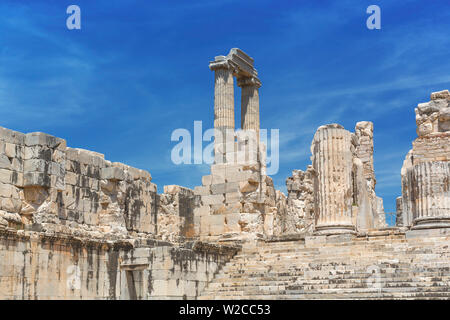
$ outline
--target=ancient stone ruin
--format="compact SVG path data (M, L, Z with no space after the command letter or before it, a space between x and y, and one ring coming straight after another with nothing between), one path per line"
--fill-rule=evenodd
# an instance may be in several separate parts
M210 174L202 177L202 183L193 190L175 185L164 186L164 192L159 195L149 172L105 159L104 155L91 151L68 147L65 140L38 132L26 134L0 127L0 299L353 299L387 299L450 298L450 94L448 90L432 93L430 102L419 104L415 110L418 136L406 158L401 172L402 194L397 200L397 226L387 226L382 199L377 196L373 157L374 128L370 121L357 122L353 133L338 124L327 124L318 128L311 144L311 164L303 171L296 168L286 180L287 194L275 189L272 180L266 173L266 146L260 141L259 90L261 83L252 58L239 49L232 49L227 56L218 56L208 65L215 74L214 115L215 140L214 159ZM234 77L241 90L241 128L236 131L234 117Z

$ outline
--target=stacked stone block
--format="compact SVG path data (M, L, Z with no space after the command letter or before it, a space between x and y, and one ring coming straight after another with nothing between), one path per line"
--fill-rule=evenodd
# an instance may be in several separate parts
M0 225L6 226L9 224L15 224L19 225L23 222L19 214L22 208L22 202L24 197L23 188L23 166L25 147L25 134L10 130L0 127Z
M195 236L194 221L194 209L197 204L198 200L193 190L175 185L164 186L164 193L159 196L157 219L157 224L158 228L157 233L158 238L165 241L178 242L186 241L187 239L191 239Z
M112 163L104 159L103 154L81 149L67 148L65 140L40 132L24 134L0 127L0 225L24 228L60 228L60 226L96 230L103 232L131 232L156 233L156 186L151 181L151 175L147 172L119 163Z
M195 214L197 233L202 237L210 237L231 236L245 233L254 235L258 234L262 235L264 231L264 220L265 216L270 214L275 206L275 191L271 177L261 175L261 164L255 164L241 165L237 164L217 164L211 166L211 175L202 177L202 185L195 188L193 192L201 198L200 207L195 209Z
M373 191L375 188L376 181L374 172L373 155L374 150L373 145L373 123L368 121L363 121L357 123L355 127L355 133L358 138L359 143L356 149L356 156L360 159L363 164L364 172L364 176L368 182L368 183Z
M287 178L286 184L288 196L283 198L281 195L277 197L277 207L283 206L286 210L279 209L277 210L276 229L275 235L299 234L304 233L309 233L313 231L315 214L314 213L314 182L315 172L312 166L309 165L306 171L298 170L292 170L292 176Z

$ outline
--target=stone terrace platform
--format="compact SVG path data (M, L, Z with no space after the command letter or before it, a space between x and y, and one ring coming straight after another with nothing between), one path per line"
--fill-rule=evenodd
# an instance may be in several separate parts
M243 250L224 266L199 299L385 299L450 299L450 229L413 231L404 232L399 227L380 231L369 232L364 236L327 236L305 237L301 239L281 241L259 241L244 245Z

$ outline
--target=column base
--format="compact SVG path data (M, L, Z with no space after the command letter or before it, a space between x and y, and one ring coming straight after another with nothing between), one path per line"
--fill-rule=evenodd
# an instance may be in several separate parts
M352 234L356 234L356 230L354 225L327 225L325 226L316 226L315 228L314 235L325 235Z
M425 217L427 218L423 218L415 219L413 222L413 226L410 228L413 230L427 229L444 228L450 228L450 217Z

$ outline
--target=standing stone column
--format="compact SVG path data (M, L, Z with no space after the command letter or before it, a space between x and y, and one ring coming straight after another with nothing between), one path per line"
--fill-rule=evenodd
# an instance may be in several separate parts
M320 126L314 137L311 149L313 156L313 166L316 172L314 184L315 194L316 221L315 230L317 234L353 233L355 229L352 218L352 204L353 200L352 183L353 147L351 133L339 125L335 124Z
M215 82L214 105L214 127L221 129L235 129L234 110L234 86L233 71L228 61L226 61L224 56L220 56L216 57L215 61L211 62L209 66L211 70L215 71Z
M214 113L215 143L215 163L219 163L219 164L228 162L228 158L232 157L234 149L234 130L235 126L234 103L234 81L233 77L234 69L228 60L223 56L218 56L209 66L211 70L215 71Z
M244 130L255 130L258 134L260 127L259 104L259 90L261 83L259 79L255 77L244 77L238 79L238 86L241 87L241 128Z
M412 176L412 195L413 227L414 229L450 227L450 162L444 161L433 161L431 162L423 162L414 166L411 172Z

